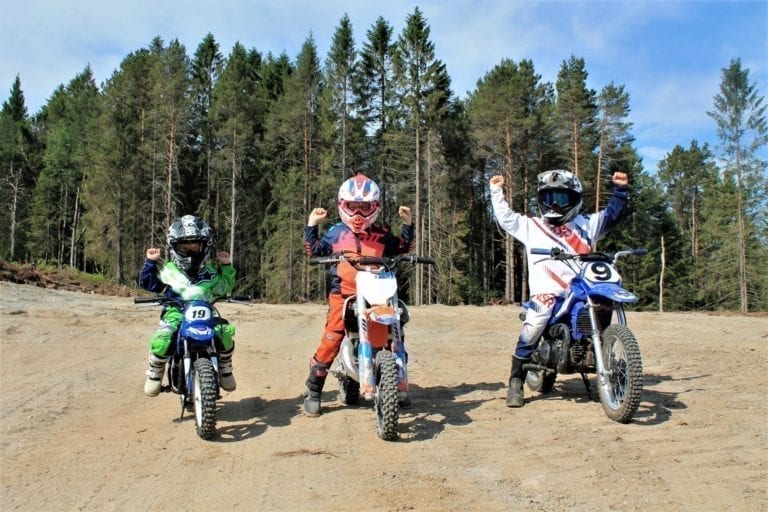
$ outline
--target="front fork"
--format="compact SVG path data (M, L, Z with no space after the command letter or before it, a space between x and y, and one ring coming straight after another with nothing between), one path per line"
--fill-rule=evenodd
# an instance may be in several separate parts
M181 395L181 417L183 417L185 406L193 402L195 394L194 373L192 353L189 351L188 340L183 338L183 362L185 390ZM209 351L209 358L213 366L215 375L218 383L218 376L219 374L217 353L215 347L215 343L212 339Z
M592 330L591 336L595 360L596 371L598 379L598 386L602 389L610 389L609 376L605 368L605 363L603 360L603 340L594 303L592 302L591 298L587 297L587 302ZM626 315L624 309L618 305L614 307L614 312L616 316L616 322L620 325L626 325Z
M373 397L376 384L375 379L374 356L372 347L367 338L367 331L366 326L361 326L357 357L358 367L357 376L349 374L360 383L360 395L369 400ZM391 336L390 349L394 354L398 371L398 392L404 397L408 390L407 365L407 356L405 351L399 320L391 325ZM349 355L345 355L345 343L348 338L342 344L342 360L347 368L352 368ZM347 349L347 354L351 351Z

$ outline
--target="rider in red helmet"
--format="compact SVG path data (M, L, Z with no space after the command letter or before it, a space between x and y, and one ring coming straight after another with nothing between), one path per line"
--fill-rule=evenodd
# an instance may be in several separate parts
M324 235L320 238L318 225L326 220L328 213L324 208L314 208L310 214L305 231L305 245L307 254L314 257L331 255L343 251L368 256L396 256L410 251L414 234L410 208L400 205L398 213L403 222L400 238L393 235L387 227L374 223L380 212L380 189L374 181L362 174L358 174L343 182L338 191L337 202L341 222L331 226ZM309 416L319 416L322 390L331 364L338 353L344 335L343 310L345 299L356 293L355 270L349 263L343 262L330 268L331 288L328 299L329 305L325 328L319 344L311 360L303 411ZM408 407L410 403L407 390L403 388L400 402L402 407ZM407 389L407 382L402 386Z

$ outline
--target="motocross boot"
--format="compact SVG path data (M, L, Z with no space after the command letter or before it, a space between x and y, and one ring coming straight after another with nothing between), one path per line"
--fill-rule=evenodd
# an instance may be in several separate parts
M150 351L149 356L149 365L146 374L146 379L144 389L144 393L148 396L152 397L156 396L160 393L163 376L168 358L161 358Z
M231 392L236 389L236 382L233 375L232 362L233 349L227 352L221 352L219 355L219 379L220 387L226 391Z
M523 384L527 372L523 369L523 365L529 360L519 359L513 356L507 399L506 403L508 407L522 407L524 404L524 397Z
M321 397L322 391L328 372L328 367L320 363L313 357L310 362L310 371L306 383L306 387L304 403L304 412L307 416L316 417L321 414Z

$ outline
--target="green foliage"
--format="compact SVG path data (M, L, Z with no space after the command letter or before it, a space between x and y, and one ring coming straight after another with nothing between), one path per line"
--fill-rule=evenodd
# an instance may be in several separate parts
M212 34L205 35L191 58L176 39L167 44L158 37L125 58L99 91L89 67L52 93L48 103L30 120L18 76L0 115L0 252L6 258L39 260L92 272L120 283L134 280L148 247L165 247L165 231L172 218L183 213L201 214L214 227L216 248L233 252L242 291L273 302L322 300L327 292L325 269L307 266L302 237L310 209L321 205L330 211L327 227L338 221L335 203L339 183L357 171L376 179L382 190L381 220L399 234L398 206L411 206L416 224L416 253L436 259L436 268L418 267L401 276L412 302L474 304L527 299L526 265L519 244L508 243L493 221L488 199L488 177L503 173L511 187L510 202L517 210L531 215L537 173L556 167L572 168L585 183L585 213L606 206L614 170L630 173L630 209L618 228L598 248L607 251L629 247L647 247L649 255L621 262L625 284L642 298L639 308L768 310L768 187L765 162L758 158L768 139L763 100L737 59L723 70L721 88L710 115L718 126L719 147L691 141L689 147L675 146L659 164L658 174L647 173L633 145L629 94L622 85L606 84L597 92L588 88L585 59L572 55L564 61L554 82L542 80L531 61L503 59L482 77L464 102L453 96L449 71L440 60L423 12L415 7L397 38L390 23L380 16L367 31L358 50L349 16L342 16L323 57L310 33L295 59L234 44L226 58Z

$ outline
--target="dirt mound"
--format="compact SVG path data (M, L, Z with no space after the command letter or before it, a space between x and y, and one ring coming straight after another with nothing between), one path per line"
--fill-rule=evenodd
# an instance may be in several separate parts
M86 293L126 297L138 295L139 291L134 287L114 284L104 277L96 275L87 275L65 267L61 268L41 268L33 264L19 264L0 260L0 281L6 281L19 284L27 284L49 289L57 289L71 291L78 291Z

